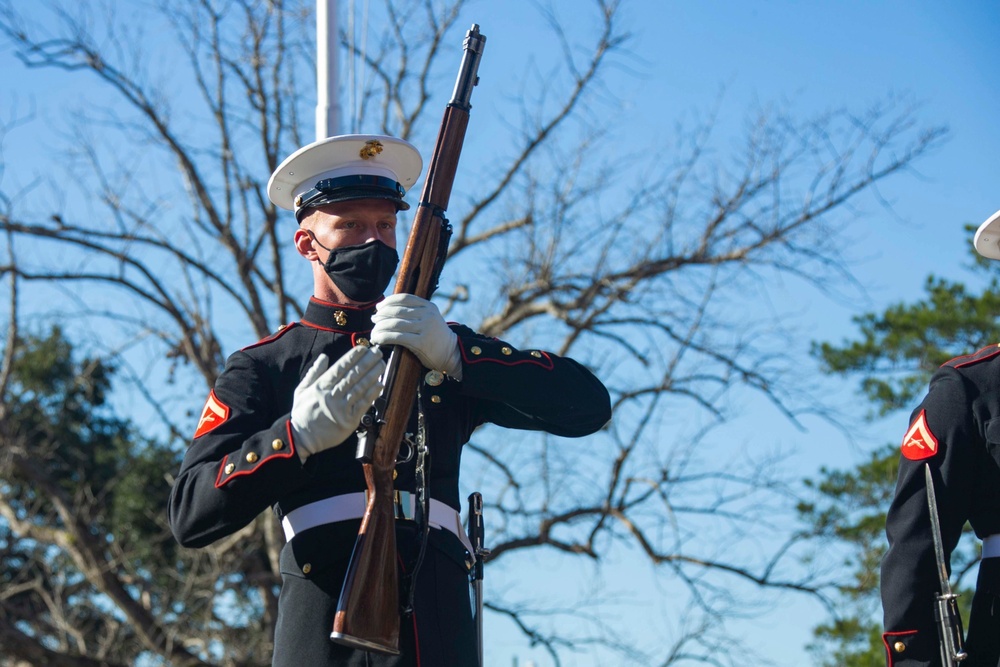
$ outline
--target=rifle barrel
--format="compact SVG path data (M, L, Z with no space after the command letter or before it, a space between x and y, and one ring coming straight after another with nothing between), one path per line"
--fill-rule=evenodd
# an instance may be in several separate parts
M467 111L471 109L470 100L473 88L478 82L478 68L486 41L486 37L480 33L478 24L473 24L471 28L467 33L463 44L464 50L463 59L449 106L456 106Z

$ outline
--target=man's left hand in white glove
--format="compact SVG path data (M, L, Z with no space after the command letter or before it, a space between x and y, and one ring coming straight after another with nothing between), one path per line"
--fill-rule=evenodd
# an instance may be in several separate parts
M462 367L457 335L448 327L436 305L429 301L411 294L392 294L376 305L376 312L372 317L374 327L371 333L371 342L381 345L400 345L412 351L427 369L442 371L454 379L461 380Z

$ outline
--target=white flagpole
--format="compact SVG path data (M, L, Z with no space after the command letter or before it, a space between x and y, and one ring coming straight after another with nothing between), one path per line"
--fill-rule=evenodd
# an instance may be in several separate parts
M317 0L316 9L316 62L317 78L316 133L316 141L339 134L338 76L337 58L338 46L337 11L336 0Z

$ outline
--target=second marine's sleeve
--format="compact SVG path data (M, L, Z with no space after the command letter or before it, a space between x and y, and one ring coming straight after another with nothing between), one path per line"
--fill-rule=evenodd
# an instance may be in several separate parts
M457 325L452 328L457 332L462 361L461 392L475 398L480 420L495 423L503 427L545 431L565 437L585 436L598 430L608 422L611 416L610 398L606 387L586 368L574 360L537 349L520 350L503 341L479 334L466 327Z
M169 504L169 521L176 539L184 546L204 546L245 526L283 494L297 488L308 480L294 448L289 419L293 386L284 391L253 357L243 352L237 352L230 357L207 401L193 439L172 489Z
M902 442L899 474L894 496L885 522L889 547L881 566L881 592L884 616L884 641L889 667L925 667L939 664L938 636L934 618L935 600L939 586L925 479L924 465L931 467L946 560L957 545L964 525L969 517L975 471L976 449L981 447L981 438L970 408L967 381L955 368L943 367L933 376L928 393L911 417L910 426Z

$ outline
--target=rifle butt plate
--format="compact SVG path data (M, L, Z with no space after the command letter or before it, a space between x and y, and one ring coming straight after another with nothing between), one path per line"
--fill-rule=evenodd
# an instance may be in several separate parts
M331 640L341 645L347 646L359 650L371 651L389 655L398 655L400 652L397 644L383 643L364 639L334 631L330 635Z

